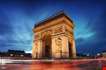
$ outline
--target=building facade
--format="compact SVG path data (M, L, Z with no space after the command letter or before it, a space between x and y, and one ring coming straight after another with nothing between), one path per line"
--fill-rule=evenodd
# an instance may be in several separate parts
M74 35L73 31L74 27L73 21L64 13L62 13L64 12L60 13L52 17L51 17L44 21L37 24L36 23L33 29L34 36L33 37L33 41L32 56L34 58L45 58L49 59L53 58L51 59L60 58L75 58L76 56L76 49L75 44Z

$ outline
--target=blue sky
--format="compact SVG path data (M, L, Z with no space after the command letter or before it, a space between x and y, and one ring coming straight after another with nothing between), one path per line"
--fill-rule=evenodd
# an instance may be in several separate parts
M75 27L74 32L76 44L77 52L79 53L88 54L95 54L104 51L106 51L106 26L106 4L105 0L66 0L68 1L64 0L0 0L0 51L7 51L8 49L21 50L25 50L26 52L30 52L32 48L32 40L33 36L32 29L36 23L45 19L59 11L64 10L67 15L74 21Z

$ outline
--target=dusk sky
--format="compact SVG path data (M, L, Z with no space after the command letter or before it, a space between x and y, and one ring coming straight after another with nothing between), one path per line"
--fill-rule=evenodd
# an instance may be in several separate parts
M106 4L105 0L0 0L0 51L7 51L8 49L19 50L23 50L27 52L31 52L32 46L33 35L32 28L35 26L33 25L39 22L47 18L62 10L72 19L75 25L74 34L76 43L77 53L90 54L95 54L104 51L106 51Z

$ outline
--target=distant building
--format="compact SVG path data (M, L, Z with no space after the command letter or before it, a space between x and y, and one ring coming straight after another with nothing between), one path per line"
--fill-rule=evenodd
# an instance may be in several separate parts
M20 57L18 58L23 57L27 57L31 58L32 57L30 53L25 53L25 51L17 50L9 50L6 52L0 52L0 57Z
M102 52L101 55L102 53L102 57L106 57L106 52Z
M91 55L89 54L85 54L77 53L77 58L91 58Z
M10 55L8 56L17 57L22 56L23 57L25 53L24 51L18 50L8 50L8 52L6 52Z
M8 56L7 52L0 52L0 57Z

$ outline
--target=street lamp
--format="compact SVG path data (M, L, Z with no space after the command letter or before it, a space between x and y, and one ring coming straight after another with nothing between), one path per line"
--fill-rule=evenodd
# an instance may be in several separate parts
M88 52L87 56L90 56Z
M10 56L13 56L13 54L10 54Z
M100 53L97 53L97 56L100 56Z
M21 54L20 56L22 57L25 56Z

